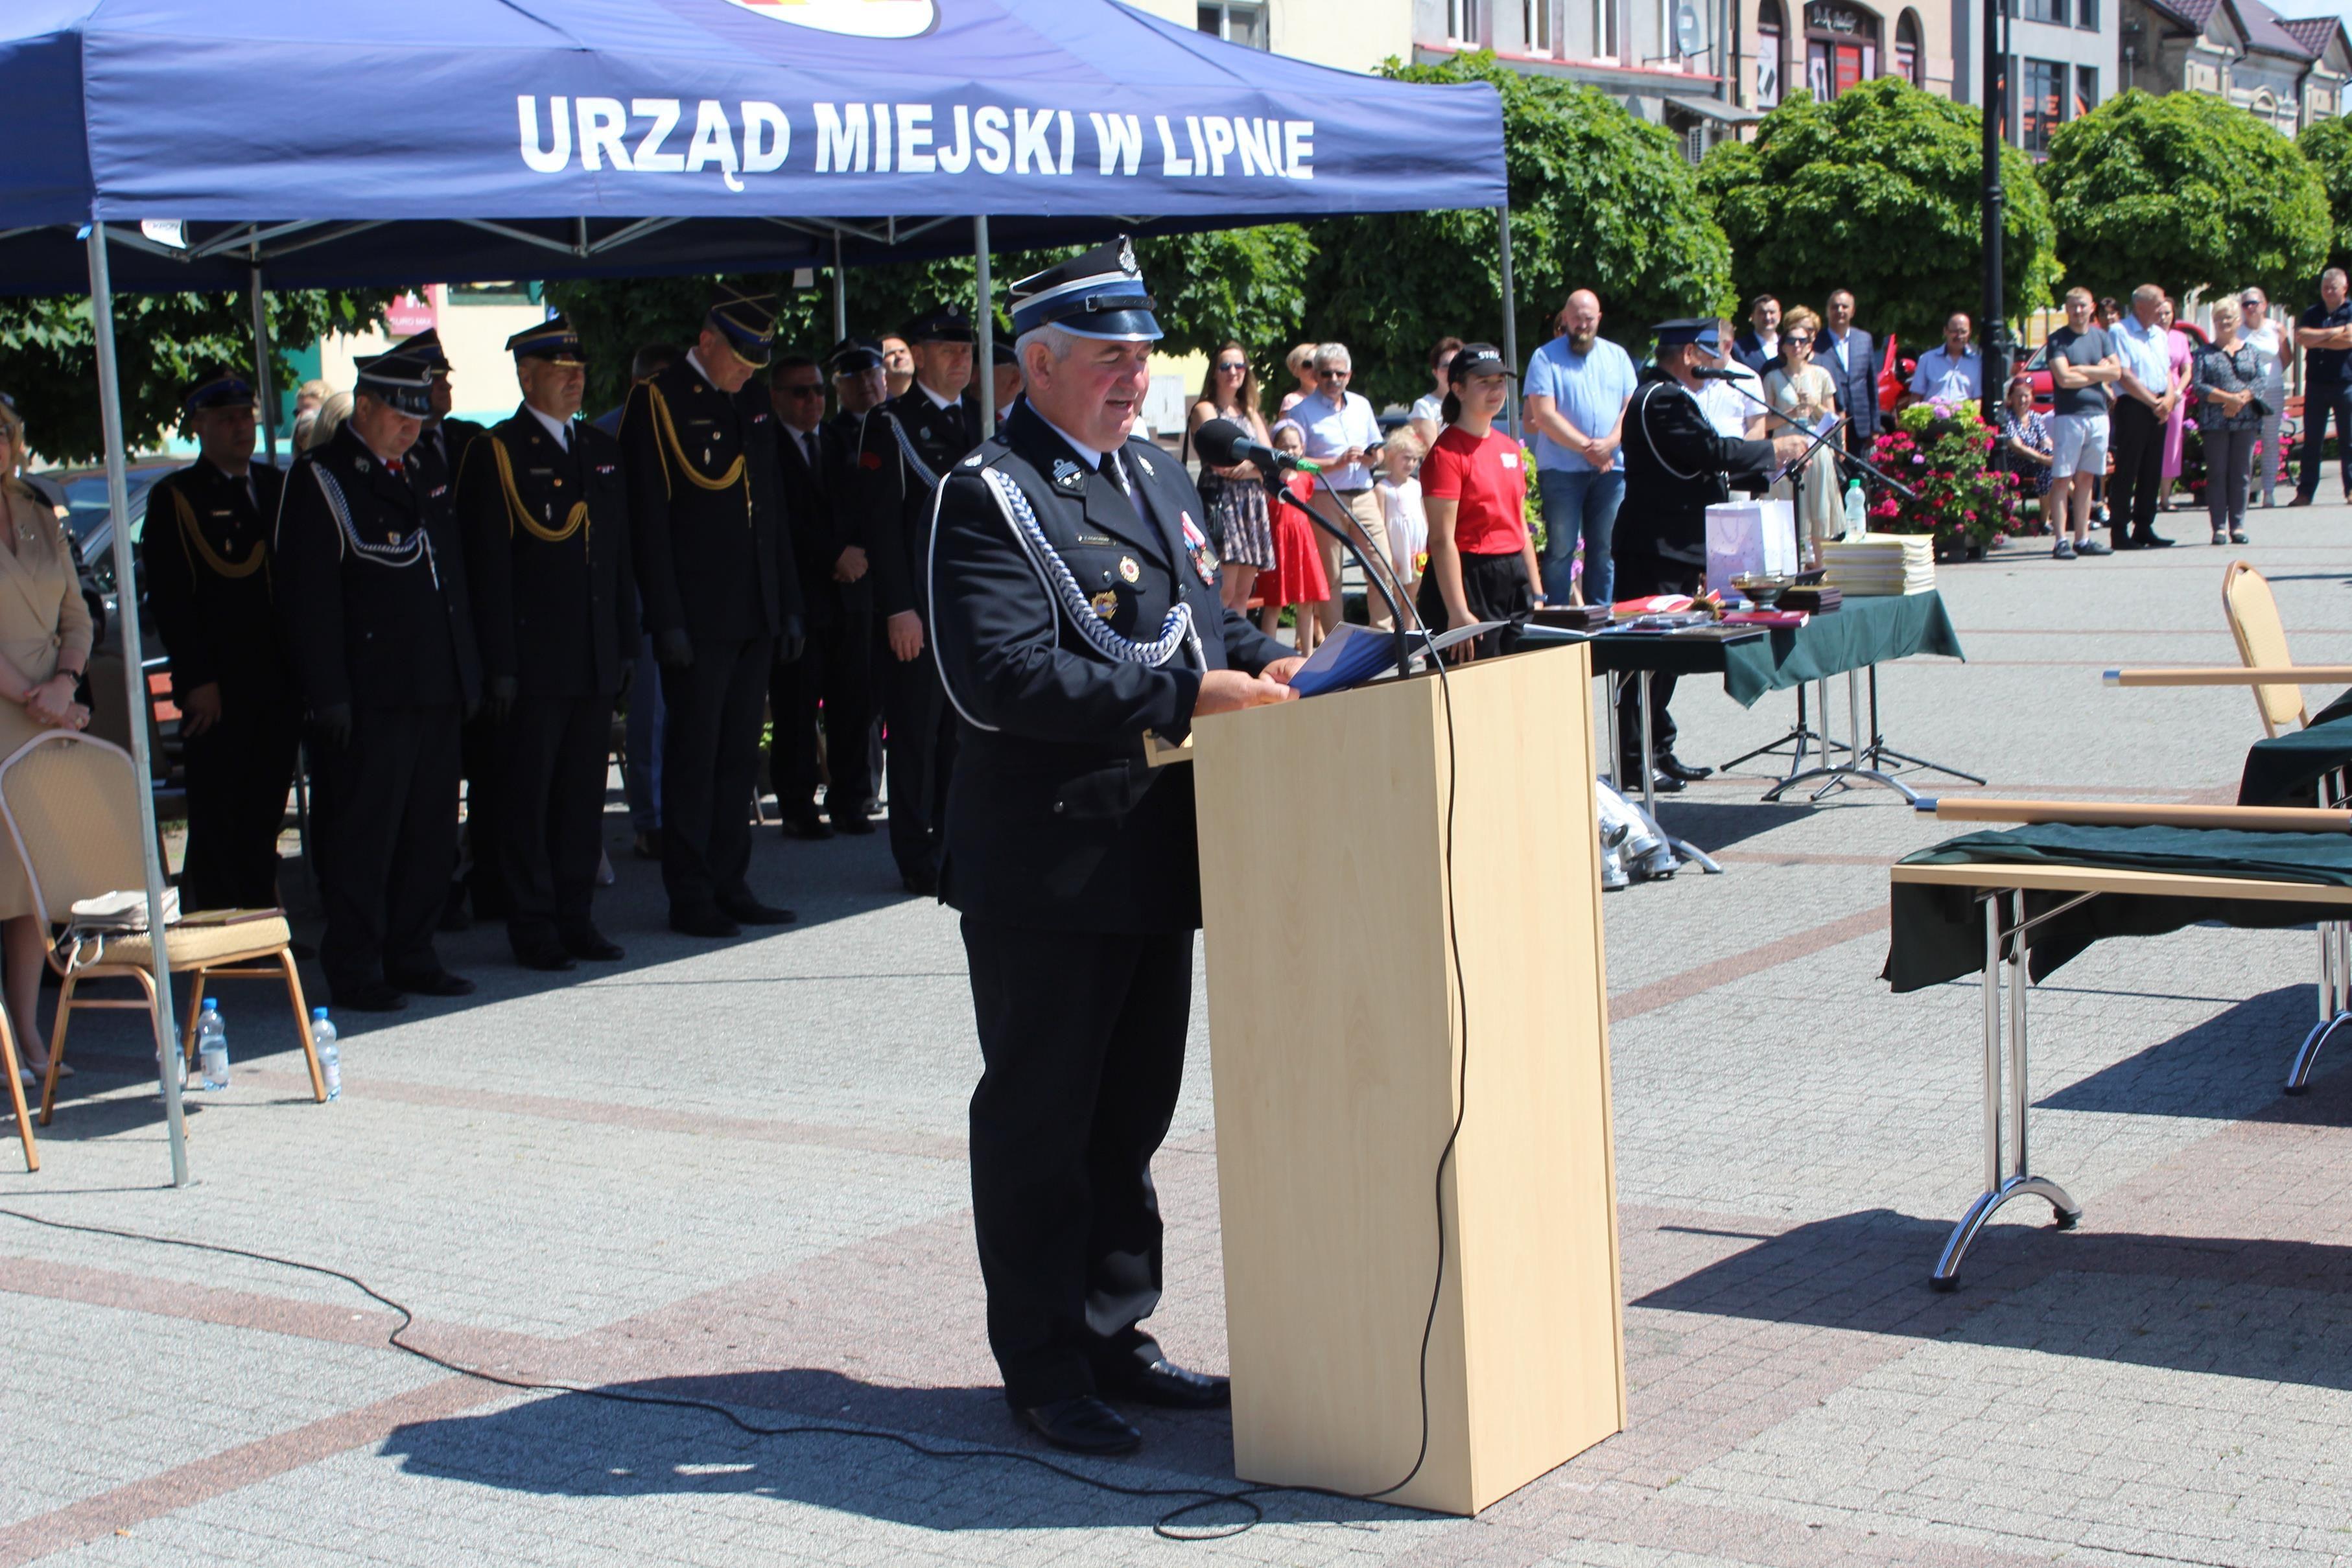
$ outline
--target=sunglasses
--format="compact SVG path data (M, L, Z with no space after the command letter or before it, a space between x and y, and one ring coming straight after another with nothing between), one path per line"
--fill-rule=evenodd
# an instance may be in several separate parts
M1222 362L1215 367L1220 373L1244 373L1247 368L1245 362Z
M1784 340L1791 344L1799 346L1810 346L1814 340L1811 336L1804 334L1793 334L1786 337Z
M1317 371L1318 378L1322 380L1345 379L1351 375L1351 371L1348 369L1326 369Z

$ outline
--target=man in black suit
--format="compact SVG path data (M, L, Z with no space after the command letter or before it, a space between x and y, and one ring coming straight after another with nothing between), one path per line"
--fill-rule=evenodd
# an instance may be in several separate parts
M1732 357L1761 378L1780 359L1779 329L1781 306L1775 296L1759 295L1752 303L1748 326L1741 330L1734 341Z
M964 727L948 805L942 898L961 912L984 1069L970 1109L974 1212L991 1343L1014 1416L1055 1446L1093 1454L1131 1452L1141 1435L1105 1400L1204 1409L1228 1404L1227 1382L1171 1364L1141 1324L1160 1296L1160 1227L1149 1165L1171 1122L1182 1070L1200 895L1192 783L1187 769L1148 766L1143 737L1181 740L1196 716L1283 699L1299 659L1222 606L1197 492L1179 464L1131 433L1159 330L1129 246L1121 239L1013 285L1013 322L1028 390L1003 431L951 465L937 505L933 653Z
M813 839L875 831L866 811L874 791L866 741L875 711L870 689L873 636L868 559L861 538L845 533L845 521L856 527L856 508L835 507L835 491L853 481L843 471L839 431L825 422L824 377L814 360L795 355L779 361L771 379L782 462L782 494L807 612L807 642L799 662L776 666L771 687L771 768L785 836ZM818 815L814 796L821 780L825 781L828 821ZM879 369L879 353L856 350Z
M277 602L299 688L311 722L319 862L327 924L319 954L335 1005L374 1012L404 1007L404 992L433 996L469 995L473 983L446 971L432 946L456 853L459 725L479 701L479 667L450 487L436 462L412 456L429 408L430 367L396 351L359 362L353 413L331 441L303 455L288 477L275 539Z
M1811 361L1828 371L1836 391L1838 408L1851 421L1842 433L1846 449L1867 457L1879 429L1878 361L1873 335L1853 325L1854 298L1851 290L1837 288L1828 296L1825 328L1815 346Z
M938 890L942 808L956 742L926 639L929 610L927 574L933 497L940 480L982 437L978 402L969 391L973 372L973 332L961 308L950 304L908 325L904 335L912 347L916 380L883 407L898 444L897 460L887 465L868 519L877 615L882 624L885 643L877 653L888 737L889 835L893 856L907 891L922 895Z
M742 925L782 925L796 915L755 898L747 881L761 728L772 664L798 658L804 627L802 592L781 510L775 416L765 391L752 380L772 355L774 299L720 284L695 346L683 358L632 388L621 426L634 559L646 630L653 634L667 706L662 786L662 865L674 931L713 937L737 936Z
M189 909L271 907L278 904L278 839L295 768L300 720L273 606L270 537L282 497L284 474L251 457L257 425L253 386L239 373L216 370L200 377L184 400L184 425L200 445L196 461L160 480L149 492L140 549L154 622L169 655L186 770L189 829L181 890Z
M631 664L637 635L625 483L617 440L577 418L586 382L580 339L560 314L509 339L524 398L520 409L466 449L457 487L499 791L495 829L478 843L496 844L511 947L520 965L538 970L570 970L575 957L614 961L625 954L593 925L590 907L599 865L612 714Z

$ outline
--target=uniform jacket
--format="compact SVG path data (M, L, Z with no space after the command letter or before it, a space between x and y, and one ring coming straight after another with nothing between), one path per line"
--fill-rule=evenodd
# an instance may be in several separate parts
M1612 556L1620 560L1657 555L1691 564L1705 562L1705 507L1729 499L1729 478L1769 476L1775 467L1770 442L1724 437L1712 429L1694 397L1670 375L1654 368L1645 371L1627 408L1622 452L1626 475L1625 500L1613 542Z
M802 589L782 516L775 419L765 387L751 382L732 395L720 392L683 358L631 390L621 429L636 582L649 633L682 629L694 637L747 638L776 635L802 623Z
M275 535L277 604L300 697L313 714L341 703L365 708L474 704L479 700L480 675L466 580L464 553L448 486L432 461L404 462L397 474L382 464L347 423L326 444L301 456L287 477ZM321 473L334 480L351 516L348 531L331 506Z
M840 436L831 421L821 423L814 431L818 457L812 466L801 434L779 420L777 430L781 500L810 627L835 625L843 618L850 594L866 595L865 585L836 582L833 572L845 544L832 491L844 478L837 448Z
M1207 667L1258 671L1291 651L1222 607L1213 568L1187 546L1188 530L1203 531L1204 508L1181 466L1148 441L1129 440L1120 454L1149 517L1108 477L1093 471L1024 402L1008 418L1006 430L952 467L937 501L932 646L947 687L964 717L947 808L941 896L967 915L1042 928L1141 933L1188 931L1201 924L1193 789L1189 767L1150 768L1143 758L1146 729L1172 742L1188 734L1202 672L1185 649L1159 668L1111 660L1087 643L1016 541L982 470L992 468L1016 482L1094 612L1126 638L1152 641L1176 601L1191 605Z
M910 610L929 616L925 564L932 507L932 485L901 455L884 464L885 483L868 523L877 612L885 617ZM948 410L936 405L919 382L884 404L881 411L895 421L932 479L944 479L953 465L979 443L981 422L977 401L968 392Z
M876 604L874 558L877 553L872 521L887 491L898 506L896 469L899 460L896 436L879 407L863 415L839 412L824 426L831 437L828 454L833 465L825 497L831 518L835 551L855 545L867 551L868 570L856 584L835 584L843 609L853 613L871 613Z
M182 700L198 686L219 682L275 694L283 688L288 674L274 607L276 570L270 558L270 536L287 477L281 470L256 461L249 468L250 486L201 458L157 482L148 494L140 549L152 615L170 656L174 696Z
M568 453L526 407L467 447L456 493L467 554L467 582L485 678L512 677L526 697L612 696L619 691L622 669L637 650L627 493L618 441L583 422L572 421Z

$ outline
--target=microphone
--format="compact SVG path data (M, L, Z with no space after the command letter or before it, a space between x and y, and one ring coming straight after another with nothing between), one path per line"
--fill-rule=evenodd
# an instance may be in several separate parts
M1204 423L1192 435L1192 446L1207 467L1231 467L1245 462L1257 467L1269 482L1267 488L1272 504L1296 506L1316 528L1338 539L1361 570L1370 591L1379 594L1390 611L1395 631L1395 655L1399 675L1411 674L1411 649L1406 615L1397 598L1348 529L1340 528L1293 496L1278 478L1284 469L1320 476L1320 467L1310 460L1280 452L1251 438L1237 422L1221 418Z
M1690 373L1696 379L1706 380L1738 381L1747 379L1748 373L1726 368L1703 367L1693 369Z

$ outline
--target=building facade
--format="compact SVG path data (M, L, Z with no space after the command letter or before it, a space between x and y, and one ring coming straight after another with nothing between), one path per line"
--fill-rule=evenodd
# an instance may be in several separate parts
M2292 135L2309 124L2341 113L2347 81L2352 81L2352 48L2337 18L2283 19L2260 0L2120 0L2119 86L2157 92L2190 91L2223 98Z

